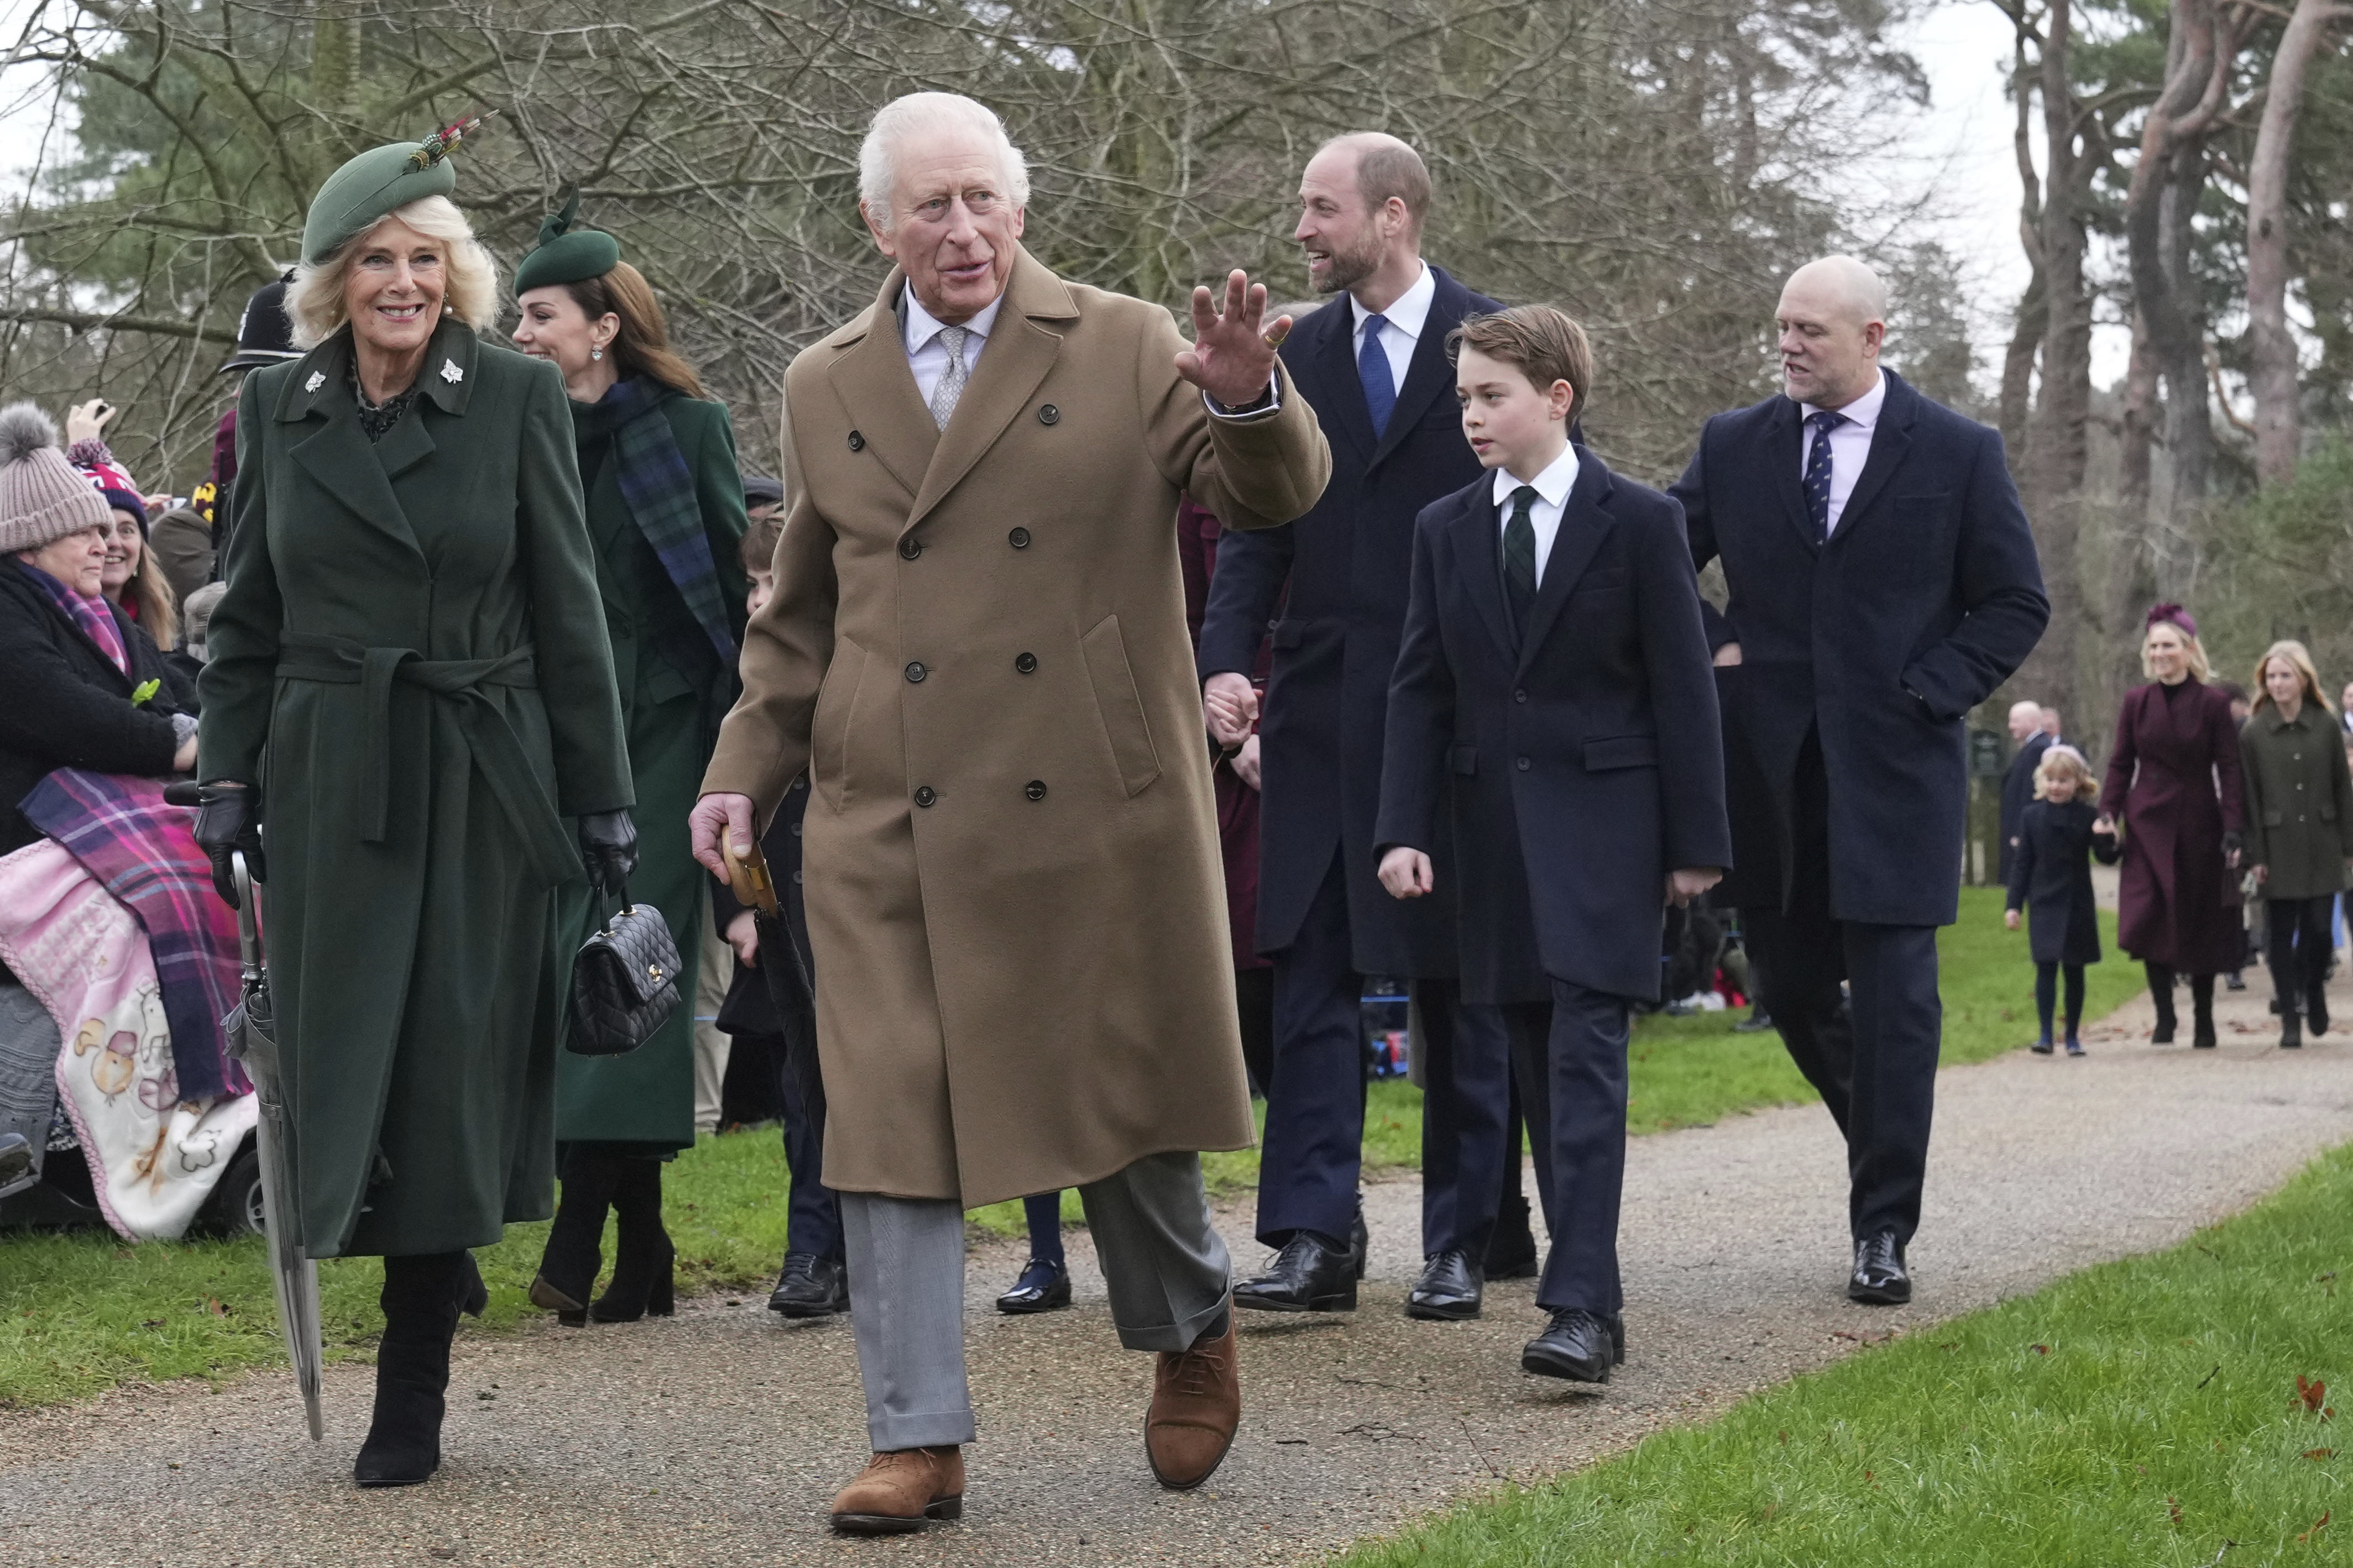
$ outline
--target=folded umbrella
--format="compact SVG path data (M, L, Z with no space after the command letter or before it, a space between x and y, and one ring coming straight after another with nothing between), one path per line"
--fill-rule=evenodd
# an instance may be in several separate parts
M815 1034L813 984L785 920L773 878L759 844L753 841L746 855L739 857L723 837L722 852L736 899L753 912L759 957L757 966L765 979L786 1048L787 1067L812 1126L823 1127L826 1101Z

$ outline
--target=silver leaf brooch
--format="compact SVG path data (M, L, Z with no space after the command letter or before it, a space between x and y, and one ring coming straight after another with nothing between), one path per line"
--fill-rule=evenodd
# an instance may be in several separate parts
M323 385L326 379L322 372L314 370L304 384L305 394L314 394Z
M453 359L446 359L438 374L446 382L454 384L462 382L464 373Z

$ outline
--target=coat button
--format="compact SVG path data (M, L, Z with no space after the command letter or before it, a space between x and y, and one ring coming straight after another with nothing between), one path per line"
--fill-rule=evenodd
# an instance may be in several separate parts
M913 793L914 803L920 807L927 808L934 805L938 797L935 791L930 786L924 785L917 788Z
M1014 666L1018 672L1025 675L1033 673L1039 666L1035 655L1026 651L1018 655L1014 662Z
M793 873L793 882L797 885L803 885L803 872L797 868Z
M911 683L920 683L924 680L928 673L925 666L920 661L911 661L905 668L905 679Z
M1515 689L1514 693L1514 700L1518 703L1525 703L1529 700L1525 689Z
M1024 793L1029 800L1035 802L1042 800L1048 793L1048 787L1043 781L1033 780L1025 784Z
M1531 767L1531 761L1528 757L1521 756L1516 759L1515 765L1519 771L1528 771Z
M898 552L902 559L912 562L919 557L923 551L923 546L919 540L911 535L899 542Z
M1023 527L1017 526L1008 532L1008 542L1012 547L1018 550L1028 548L1031 541L1029 531Z
M1050 426L1056 425L1060 416L1058 407L1050 403L1039 405L1037 416L1039 422L1042 425Z
M861 452L866 443L861 433L854 429L848 435L848 446L852 452Z
M791 836L799 837L803 835L803 823L796 822L790 825Z

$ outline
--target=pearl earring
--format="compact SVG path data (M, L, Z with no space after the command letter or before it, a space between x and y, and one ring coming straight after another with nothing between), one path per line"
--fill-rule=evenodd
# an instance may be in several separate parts
M604 352L601 346L592 346L591 355L592 361L600 361L604 356Z

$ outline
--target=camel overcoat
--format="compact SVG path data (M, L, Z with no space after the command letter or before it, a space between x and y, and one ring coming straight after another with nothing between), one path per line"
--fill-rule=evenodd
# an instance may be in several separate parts
M1236 528L1269 527L1303 514L1322 492L1331 460L1314 413L1283 377L1276 413L1245 421L1215 418L1173 363L1186 344L1165 309L1062 280L1023 252L970 382L944 432L920 400L894 313L904 276L894 269L870 310L797 358L786 377L784 450L788 515L776 557L777 592L746 633L743 698L726 720L702 789L751 795L764 822L805 767L814 786L804 826L804 871L828 1110L825 1165L829 1187L976 1205L1104 1178L1149 1152L1245 1148L1253 1137L1237 1026L1213 798L1173 521L1183 491Z

